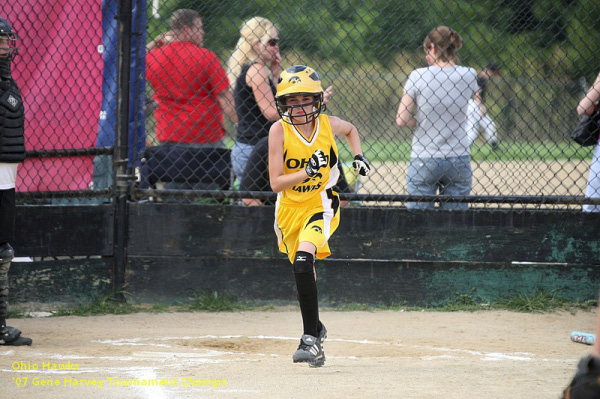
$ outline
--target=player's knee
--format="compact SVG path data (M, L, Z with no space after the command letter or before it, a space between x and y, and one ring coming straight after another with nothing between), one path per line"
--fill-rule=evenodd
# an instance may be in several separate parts
M313 254L303 251L297 251L295 259L293 265L293 269L294 273L313 273L314 258Z
M14 257L14 251L10 244L9 243L5 243L0 246L0 263L2 263L11 262Z
M0 281L3 280L3 277L7 276L10 268L11 262L2 262L4 263L0 263Z

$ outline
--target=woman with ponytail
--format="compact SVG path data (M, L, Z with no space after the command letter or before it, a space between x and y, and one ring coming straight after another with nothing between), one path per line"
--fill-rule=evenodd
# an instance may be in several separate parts
M477 76L475 69L458 65L458 51L462 46L462 37L448 26L438 26L427 35L423 44L428 67L416 69L409 75L397 113L396 122L399 126L414 127L411 157L407 175L407 190L409 195L418 196L433 196L437 194L451 196L465 196L470 194L472 179L472 172L470 164L470 142L465 127L469 99L473 98L478 89ZM407 209L434 209L434 202L407 202ZM468 203L441 202L440 207L446 209L468 209Z

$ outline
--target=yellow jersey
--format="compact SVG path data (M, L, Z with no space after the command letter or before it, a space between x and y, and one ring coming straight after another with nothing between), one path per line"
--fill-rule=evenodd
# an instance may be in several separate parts
M278 196L286 203L294 202L301 203L309 203L320 198L320 194L325 190L332 188L338 181L340 174L338 166L338 150L328 116L321 113L316 120L314 129L310 138L306 139L295 126L282 121L284 136L284 174L289 174L305 168L314 152L320 149L324 152L328 160L327 166L320 168L315 176L309 177L300 183L290 188L283 190Z

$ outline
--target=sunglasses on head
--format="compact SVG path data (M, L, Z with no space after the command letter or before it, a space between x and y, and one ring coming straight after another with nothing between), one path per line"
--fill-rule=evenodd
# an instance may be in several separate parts
M273 46L273 47L278 45L279 43L279 39L272 38L274 39L271 39L267 41L267 45L272 46Z

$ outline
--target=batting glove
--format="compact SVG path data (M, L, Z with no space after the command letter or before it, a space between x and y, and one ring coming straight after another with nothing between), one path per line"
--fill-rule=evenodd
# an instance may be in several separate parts
M355 156L352 165L355 171L361 175L362 176L367 176L370 172L370 167L366 158L361 154Z
M319 169L327 165L327 160L323 151L319 149L313 154L306 165L305 170L308 176L312 177L316 175Z

